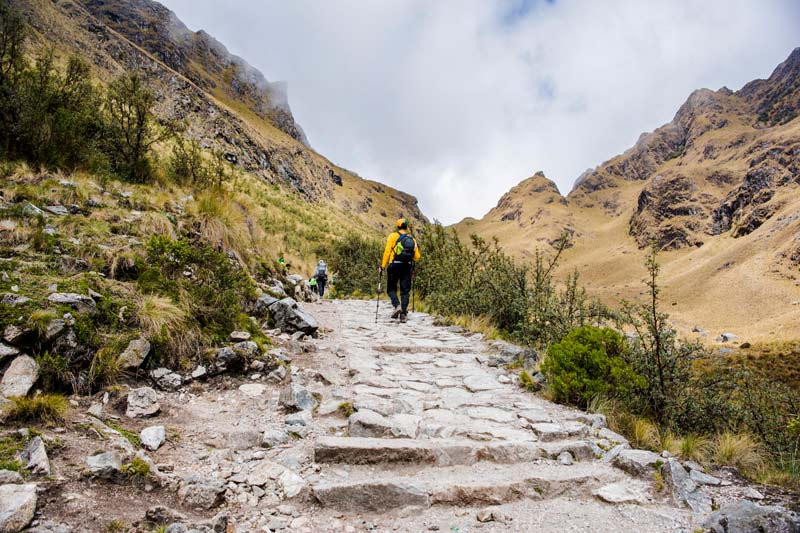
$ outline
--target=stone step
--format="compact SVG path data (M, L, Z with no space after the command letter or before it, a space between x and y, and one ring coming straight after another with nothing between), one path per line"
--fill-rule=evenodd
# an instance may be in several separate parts
M453 465L471 465L481 461L500 463L526 463L545 456L554 456L552 452L533 442L504 442L478 443L464 439L432 439L428 440L343 437L320 437L315 443L314 454L316 463L342 463L358 465L363 464L398 463L431 464L442 466Z
M495 465L479 463L471 466L433 467L419 471L377 473L372 469L349 471L346 480L319 482L312 487L312 493L321 506L347 512L382 512L410 506L424 507L441 506L475 506L498 505L523 499L540 500L561 497L592 498L595 490L608 484L623 481L623 474L605 465L597 463L580 463L569 467L550 464L532 464L523 468L518 465Z

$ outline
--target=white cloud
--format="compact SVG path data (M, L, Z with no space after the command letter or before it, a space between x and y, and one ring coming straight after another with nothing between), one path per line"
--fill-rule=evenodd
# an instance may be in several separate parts
M800 5L794 0L555 0L505 0L496 2L481 0L227 0L224 5L216 0L162 0L192 29L205 29L273 80L287 80L293 112L317 150L338 164L417 195L426 214L449 223L466 216L481 216L513 185L541 168L566 194L579 174L633 145L639 134L667 123L692 90L702 87L736 89L753 78L764 77L800 43Z

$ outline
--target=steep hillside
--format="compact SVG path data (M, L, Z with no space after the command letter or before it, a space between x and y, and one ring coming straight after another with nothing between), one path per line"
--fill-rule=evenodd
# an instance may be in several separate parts
M169 10L150 0L111 2L103 0L59 0L51 3L34 0L12 0L12 4L24 11L33 30L34 48L53 48L61 58L75 53L91 63L98 81L104 83L125 71L136 68L146 73L157 90L159 114L165 119L179 119L187 125L187 135L196 139L205 147L223 151L226 159L240 169L259 177L265 182L293 192L314 203L320 209L343 211L378 230L386 228L401 214L415 221L424 220L414 197L378 183L365 180L329 161L309 148L302 129L295 123L288 105L285 85L267 82L263 75L241 59L228 53L224 47L205 32L190 32Z
M466 220L455 225L460 234L496 235L511 251L524 257L539 241L548 241L563 228L574 232L575 244L566 255L562 269L579 269L589 290L609 303L638 296L644 271L641 265L642 249L654 241L663 251L664 281L673 316L686 333L696 324L715 333L731 330L750 339L800 338L800 275L800 195L800 119L800 49L796 49L767 80L753 81L738 91L701 89L692 93L671 122L641 137L634 147L582 175L566 198L531 195L527 180L510 191L482 221ZM544 209L545 202L559 205L558 209Z

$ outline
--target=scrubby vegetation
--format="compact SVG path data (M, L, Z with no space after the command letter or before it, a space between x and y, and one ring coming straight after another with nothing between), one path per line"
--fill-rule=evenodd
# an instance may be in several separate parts
M68 401L63 395L55 394L41 394L31 397L19 397L11 398L11 404L5 408L5 420L9 421L24 422L40 422L48 424L62 422L68 409Z

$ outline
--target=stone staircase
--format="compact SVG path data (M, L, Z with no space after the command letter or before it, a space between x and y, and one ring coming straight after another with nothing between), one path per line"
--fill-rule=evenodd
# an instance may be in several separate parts
M374 324L374 309L361 302L340 302L343 331L338 350L345 357L351 378L350 401L357 411L349 417L346 430L337 435L316 438L313 456L320 470L311 491L320 507L347 513L387 513L411 507L420 516L439 508L443 512L506 505L561 505L566 501L581 501L584 508L599 509L603 506L635 506L649 509L641 517L668 512L670 525L692 523L691 513L674 505L653 489L655 475L636 477L612 465L613 458L628 446L624 438L606 428L604 418L559 406L523 391L505 369L481 364L491 350L478 337L435 326L428 315L413 315L406 324L393 323L383 316ZM647 530L661 521L650 521Z

